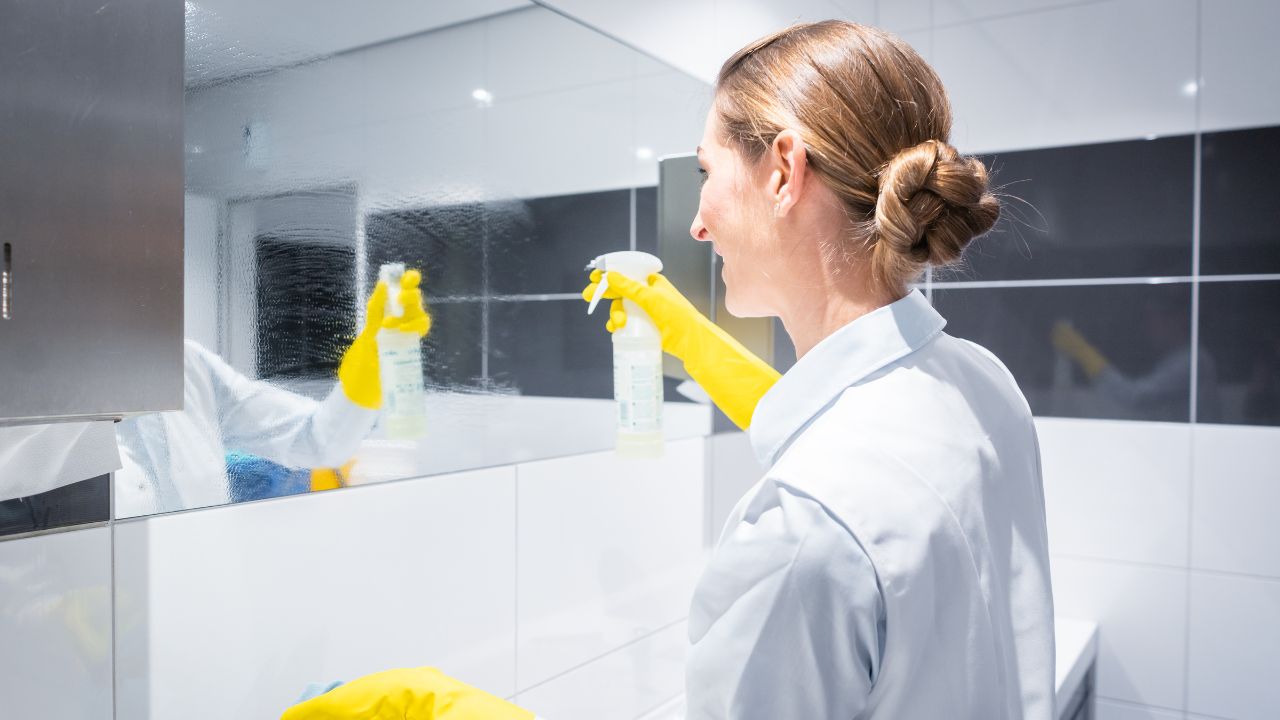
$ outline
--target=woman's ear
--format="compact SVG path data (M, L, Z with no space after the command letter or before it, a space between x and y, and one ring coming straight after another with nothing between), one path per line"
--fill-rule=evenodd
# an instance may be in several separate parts
M804 143L795 131L786 128L775 137L767 156L770 164L770 174L766 189L774 206L774 215L779 218L785 216L798 202L804 189L808 175L807 152Z

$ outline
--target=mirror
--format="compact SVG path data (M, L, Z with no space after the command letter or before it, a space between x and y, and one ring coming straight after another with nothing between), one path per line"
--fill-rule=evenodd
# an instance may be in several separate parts
M371 3L198 0L186 3L185 411L133 417L117 426L126 468L116 476L115 516L131 517L613 448L615 429L611 346L602 311L589 318L581 298L587 262L601 253L632 248L656 252L658 158L696 146L710 98L709 86L536 4L495 0L452 6L394 1ZM387 262L422 271L421 293L432 324L420 346L424 429L416 439L389 438L385 413L360 407L338 375L345 354L365 326L366 302ZM710 407L685 401L668 380L663 411L667 438L706 434L711 426Z

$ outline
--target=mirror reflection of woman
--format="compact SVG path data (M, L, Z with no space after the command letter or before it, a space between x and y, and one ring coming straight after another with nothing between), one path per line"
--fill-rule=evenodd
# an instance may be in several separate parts
M731 419L748 429L755 454L769 469L732 512L692 598L686 683L687 717L695 720L1051 719L1054 711L1054 629L1040 460L1032 413L1011 374L989 351L943 332L945 321L913 285L926 268L955 262L972 239L992 228L1000 209L982 163L950 146L951 112L941 80L914 50L895 36L857 24L829 21L789 27L746 46L722 65L698 154L706 178L691 233L722 256L728 310L738 316L778 316L796 347L798 362L781 378L703 317L659 274L637 283L613 272L608 276L611 297L631 299L656 322L664 343ZM427 668L374 674L335 688L285 712L287 720L368 716L360 708L387 707L415 719L531 718L533 714ZM610 328L627 322L621 303L615 303Z

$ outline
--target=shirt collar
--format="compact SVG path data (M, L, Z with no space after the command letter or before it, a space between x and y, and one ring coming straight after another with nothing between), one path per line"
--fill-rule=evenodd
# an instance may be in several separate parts
M754 413L749 433L754 452L763 465L771 466L800 431L847 388L920 348L940 334L946 322L917 289L903 298L859 317L822 340L794 365L760 400Z

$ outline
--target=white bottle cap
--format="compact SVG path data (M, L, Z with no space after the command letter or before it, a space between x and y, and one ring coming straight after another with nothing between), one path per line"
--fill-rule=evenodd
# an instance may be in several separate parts
M618 272L632 279L645 282L650 275L661 271L663 267L661 260L652 254L636 251L619 251L598 256L587 267L602 270L602 276L588 307L588 314L592 313L607 289L607 272Z
M404 315L404 309L400 301L401 280L405 271L405 263L387 263L380 266L379 280L386 284L388 293L387 302L384 312L385 316L400 317Z

